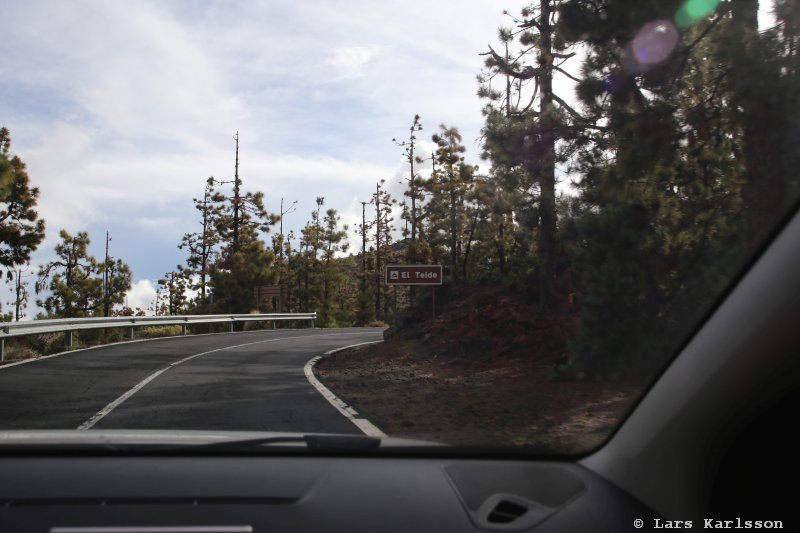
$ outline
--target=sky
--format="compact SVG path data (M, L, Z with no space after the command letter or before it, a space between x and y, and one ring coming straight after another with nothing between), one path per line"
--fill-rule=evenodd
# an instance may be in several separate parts
M233 179L235 133L240 137L240 175L245 190L264 191L267 210L277 213L282 197L287 205L297 200L297 209L285 217L285 229L300 229L320 196L341 214L343 223L349 224L353 248L359 241L353 230L377 181L385 178L394 197L402 197L403 153L391 140L407 138L414 115L419 113L424 130L417 134L423 154L439 124L458 127L462 132L469 162L480 164L478 139L482 121L476 79L487 44L496 42L497 27L508 24L503 8L517 14L524 3L485 0L395 1L146 1L129 2L31 0L4 3L0 24L0 125L11 129L12 151L26 162L31 182L41 190L38 211L47 223L47 237L33 257L28 276L32 288L37 266L52 259L60 230L89 232L91 254L102 258L106 231L111 234L110 253L131 265L134 285L127 298L130 307L151 307L157 280L186 258L177 247L183 234L198 229L199 220L191 199L202 195L206 178ZM28 317L37 312L32 297Z

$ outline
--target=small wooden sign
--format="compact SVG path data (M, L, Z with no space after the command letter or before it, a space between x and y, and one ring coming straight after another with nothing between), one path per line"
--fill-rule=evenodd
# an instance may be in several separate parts
M387 265L385 268L385 285L441 285L443 277L442 272L442 265Z
M268 286L258 286L254 287L254 295L256 306L258 309L262 300L267 299L277 298L277 306L279 312L283 312L284 302L287 296L288 290L287 285L283 284L282 285Z

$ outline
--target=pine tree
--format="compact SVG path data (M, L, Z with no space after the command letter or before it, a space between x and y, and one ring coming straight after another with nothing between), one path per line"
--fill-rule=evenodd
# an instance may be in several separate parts
M298 291L301 296L302 307L305 312L310 312L318 308L322 299L323 286L320 274L321 270L322 231L321 210L324 205L324 197L316 197L316 209L311 212L309 220L301 231L299 258L295 262L297 273Z
M0 265L9 276L16 267L29 263L32 252L36 250L45 236L45 222L39 218L36 208L39 189L31 186L24 162L17 156L11 154L11 139L9 130L3 126L0 130Z
M386 297L386 288L382 277L385 265L397 261L395 252L392 248L392 236L394 229L392 211L397 202L383 186L386 180L381 180L376 186L376 191L372 196L370 203L375 206L374 236L373 241L375 245L374 250L375 312L376 318L382 319L388 316L389 303Z
M470 199L474 204L472 219L475 236L474 262L478 270L477 275L478 280L484 282L503 282L507 280L509 259L517 254L514 238L516 227L513 221L511 194L503 188L499 180L493 176L483 176L475 175L474 184Z
M7 303L14 309L3 315L3 321L18 321L25 316L25 311L27 308L29 298L28 283L26 274L27 268L22 268L18 267L7 279L7 283L13 283L13 299Z
M563 5L560 31L566 40L585 40L589 45L578 92L587 116L602 117L601 126L578 132L569 139L579 150L572 169L581 176L580 198L573 203L571 216L561 231L578 276L580 316L572 345L578 364L595 372L651 372L682 341L686 326L700 320L744 257L741 234L753 245L754 228L764 228L785 206L784 199L796 178L795 150L788 148L797 129L789 124L797 114L797 90L782 90L796 82L780 64L782 39L776 32L759 35L755 28L756 2L726 3L690 20L681 14L679 2L572 1ZM682 33L667 22L674 14ZM654 51L657 60L647 61Z
M407 247L406 260L410 263L418 263L421 250L417 242L419 219L418 213L422 206L423 196L423 184L421 176L415 170L414 165L421 163L415 152L417 145L416 132L421 131L422 127L419 115L415 115L412 124L409 129L409 138L400 142L393 140L396 144L404 149L404 158L409 165L408 189L403 193L410 200L410 208L406 208L404 201L403 217L410 227L410 242Z
M746 181L742 193L746 211L746 231L750 245L757 245L764 237L764 231L772 226L776 213L785 213L790 206L789 202L800 181L799 158L797 147L800 136L796 124L799 117L800 100L797 69L798 63L798 21L800 10L796 2L777 2L775 13L778 18L778 26L761 34L758 25L759 0L741 0L731 3L723 24L716 56L722 62L728 65L729 73L720 83L729 95L730 106L737 111L736 119L742 126L742 157L746 165Z
M37 305L45 309L48 317L57 318L69 318L102 315L103 306L107 301L110 305L123 304L126 292L131 288L131 273L129 267L119 259L108 266L113 269L114 274L104 295L103 275L104 265L88 254L89 237L87 232L80 232L74 236L63 230L59 233L62 240L55 248L57 259L40 267L36 287L37 294L45 290L49 290L49 296L43 300L37 300Z
M190 279L188 270L179 265L175 270L167 272L164 277L158 280L159 286L157 290L164 296L161 298L162 304L158 314L174 316L186 313L189 300L187 294L187 290L190 285Z
M367 250L367 244L374 221L367 220L366 207L370 202L362 202L362 221L357 227L356 232L361 238L362 245L359 257L359 285L357 303L357 313L356 322L361 325L369 324L375 318L374 309L371 303L371 294L368 290L370 283L370 279L368 265L371 260Z
M563 3L558 0L541 0L538 4L522 9L522 19L515 19L517 31L500 29L500 37L505 49L502 55L489 46L486 63L489 73L478 78L484 84L479 94L495 103L486 107L485 152L498 167L499 175L507 180L507 189L520 191L520 200L529 198L532 202L522 208L527 212L520 219L528 222L528 230L536 235L536 245L540 309L546 313L555 313L558 308L557 273L556 167L556 163L568 159L569 153L557 153L559 141L565 138L568 130L575 127L586 127L590 122L554 91L553 82L556 74L575 79L563 66L575 53L557 31L558 11ZM504 93L490 87L489 82L499 73L505 77ZM515 57L509 52L509 45L516 36L523 48ZM531 58L535 59L535 66L528 64Z
M210 277L214 302L212 311L241 313L249 311L255 306L254 290L257 286L274 284L278 278L278 269L275 263L275 254L260 238L260 233L268 233L273 225L278 222L278 217L267 212L264 206L264 194L260 192L242 192L242 179L239 176L239 150L237 133L234 180L230 182L213 181L213 186L232 184L232 193L226 194L215 188L211 193L209 201L215 205L213 221L220 243L220 257L211 269Z
M187 250L189 254L186 263L188 268L187 277L191 288L200 292L196 308L205 309L207 305L208 289L208 282L211 269L218 255L218 246L221 238L217 229L216 218L219 213L219 208L212 200L215 182L214 177L208 177L202 200L195 198L193 200L196 209L200 212L201 218L200 223L201 229L197 232L184 234L178 248Z
M291 250L291 246L286 241L283 228L283 220L286 215L293 212L296 208L298 201L294 201L284 208L284 198L281 198L280 205L280 210L278 215L279 230L278 234L272 236L272 246L274 254L277 256L279 272L279 283L284 284L285 282L288 254Z
M261 240L256 238L252 229L244 229L240 237L240 247L239 251L227 257L224 269L218 265L213 268L210 275L211 286L214 299L212 312L237 313L245 313L255 308L254 288L263 285L274 285L277 280L277 272L274 253Z
M465 148L462 143L462 138L457 128L441 125L439 133L432 135L432 141L437 144L436 161L441 171L433 177L428 186L431 192L431 198L428 213L428 231L430 235L436 235L441 239L449 257L448 275L455 284L465 281L466 269L466 262L461 262L468 244L465 240L470 233L474 235L474 224L471 232L465 231L470 214L468 204L473 181L474 167L464 163Z
M336 322L332 314L335 298L334 294L341 284L341 272L342 268L340 262L336 259L336 255L347 251L348 245L346 241L348 226L339 227L340 217L334 208L326 211L321 233L323 290L321 306L321 323L326 326L333 326Z

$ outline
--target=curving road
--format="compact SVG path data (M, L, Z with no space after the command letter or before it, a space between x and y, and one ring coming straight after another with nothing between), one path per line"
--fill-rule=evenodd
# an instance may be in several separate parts
M332 349L382 339L382 330L375 328L278 330L183 337L129 343L69 353L14 366L0 367L0 429L178 429L360 433L357 427L338 412L306 379L302 368L310 359Z

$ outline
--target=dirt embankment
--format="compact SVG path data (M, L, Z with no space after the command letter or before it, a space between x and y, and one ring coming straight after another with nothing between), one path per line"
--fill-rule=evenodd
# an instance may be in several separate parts
M469 446L523 446L535 453L577 454L588 451L602 443L629 409L639 392L630 385L606 381L560 378L554 368L565 363L563 324L538 320L535 306L523 302L519 297L496 291L487 291L456 303L436 321L417 324L384 343L338 353L319 362L316 368L324 384L388 434Z

